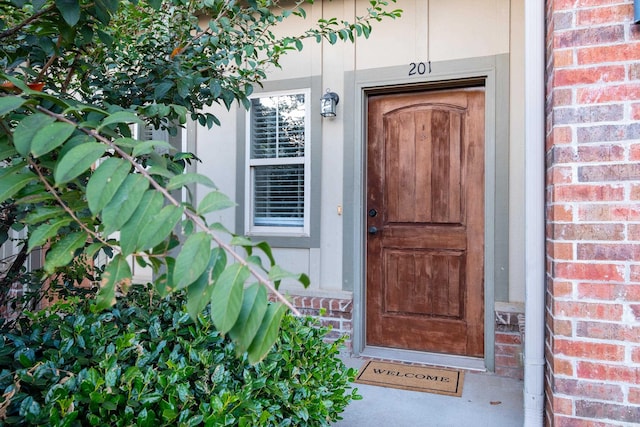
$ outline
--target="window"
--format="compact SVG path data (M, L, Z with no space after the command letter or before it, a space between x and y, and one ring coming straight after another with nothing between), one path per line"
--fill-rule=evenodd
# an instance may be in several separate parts
M183 142L182 143L183 137L182 133L183 129L179 128L178 133L172 137L166 129L155 129L152 125L138 126L138 138L144 141L148 140L167 141L179 152L184 151ZM159 154L175 154L175 152L170 152L170 150L165 148L157 148L155 151Z
M309 149L309 93L298 91L264 95L252 99L247 124L247 176L245 182L248 187L246 192L247 198L245 218L247 222L245 229L249 234L294 235L309 235L309 178L310 174Z

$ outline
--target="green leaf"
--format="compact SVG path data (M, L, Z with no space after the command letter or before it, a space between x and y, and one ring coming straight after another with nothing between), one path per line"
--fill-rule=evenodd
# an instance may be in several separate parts
M54 171L54 179L57 184L64 184L74 179L89 169L106 151L106 145L95 142L88 142L79 145L68 151L58 162Z
M209 88L214 98L218 98L221 95L222 91L222 87L220 81L216 79L212 79L209 85Z
M107 11L113 13L115 13L118 9L118 7L120 3L118 0L96 0L96 4L103 8Z
M112 157L102 162L94 172L88 182L86 190L86 195L89 208L94 215L101 211L111 200L121 185L128 176L131 166L126 160L118 158Z
M93 259L94 257L99 251L101 249L105 246L104 244L100 242L90 244L85 250L84 253L86 255L87 259Z
M138 239L137 250L147 250L156 246L167 238L180 220L185 207L172 205L167 205L157 214L149 218L147 223L143 227Z
M170 191L180 188L188 184L192 183L196 183L204 185L215 189L216 187L212 180L204 175L199 174L195 173L187 173L183 174L177 175L171 178L166 188Z
M216 247L211 250L209 263L206 269L196 281L187 288L187 310L192 319L196 319L197 315L204 309L211 299L211 295L214 285L214 281L224 270L227 262L226 253L220 247Z
M95 142L94 138L88 135L84 134L77 134L69 139L63 146L59 148L58 158L60 158L67 154L70 150L80 145L88 143Z
M365 22L362 27L363 35L364 33L365 38L369 38L371 30L371 26L370 28Z
M185 79L178 79L176 84L177 88L178 94L180 97L184 98L188 97L189 93L190 87L189 81Z
M279 265L275 265L271 267L268 276L269 280L273 282L277 289L282 279L298 277L290 272L283 270Z
M98 132L99 131L106 126L119 123L130 124L136 123L142 126L145 125L144 121L139 118L135 113L124 111L119 111L112 114L105 118L102 122L97 128Z
M48 250L45 257L45 264L44 269L48 274L52 274L57 267L65 266L73 260L76 250L84 246L87 239L87 232L82 231L69 234L63 237Z
M42 186L38 185L34 185L34 191L25 191L25 194L19 198L15 199L16 205L30 205L35 203L48 202L55 202L55 198L49 193L45 191Z
M118 253L106 268L102 276L100 287L96 299L96 310L103 310L112 306L116 302L115 293L117 288L126 293L131 283L131 279L132 275L130 267L125 257Z
M238 319L233 327L229 332L229 334L236 344L237 350L237 354L241 354L248 350L249 347L259 329L269 304L267 295L266 288L258 283L254 283L245 289L240 313Z
M300 274L295 274L282 269L279 265L273 265L270 270L268 276L269 280L273 282L278 282L281 280L289 278L295 279L302 282L304 285L304 282L306 275ZM309 285L307 283L305 287Z
M277 303L271 303L268 307L259 329L249 347L248 352L248 359L250 363L257 363L263 359L268 353L277 339L280 325L282 318L286 311L286 307L284 305Z
M41 410L40 404L30 396L27 396L20 404L19 409L19 413L24 416L27 421L32 421L37 420L40 414Z
M22 366L26 368L33 366L33 361L27 354L23 353L21 353L18 358Z
M96 0L95 3L95 12L91 14L94 15L101 24L107 25L110 23L111 19L111 15L106 9L103 5L102 3L105 3L101 0Z
M10 166L6 166L0 167L0 179L4 178L3 177L22 172L29 171L26 167L28 164L26 160L22 160Z
M242 236L234 236L229 243L233 246L240 246L244 248L250 256L252 252L251 248L256 247L262 250L268 258L271 266L276 264L271 248L267 242L254 242L250 239L246 237Z
M305 288L309 287L309 286L311 283L309 276L307 274L301 273L297 278L297 279Z
M263 270L264 270L264 268L262 264L262 259L258 256L252 255L246 257L245 260L246 261L249 263L253 264Z
M50 219L63 216L65 212L61 207L57 206L36 206L36 208L32 211L25 217L24 222L29 225L33 225L38 224Z
M97 33L98 37L102 43L109 47L113 44L113 39L110 34L107 33L101 30L98 30Z
M235 96L233 92L227 89L223 89L221 95L221 97L227 109L229 110L235 98Z
M141 155L149 154L157 148L165 148L169 150L176 150L170 143L166 141L152 140L146 140L144 141L140 141L134 146L132 154L133 157L137 157Z
M163 273L158 276L154 279L153 285L159 296L163 298L169 295L173 290L173 284L169 282L169 278L172 277L173 267L175 263L175 258L167 257L163 260L165 261L165 265L160 264L160 268L162 268Z
M210 223L209 228L214 231L215 231L229 235L232 235L233 233L225 227L225 226L218 222L215 223L211 224Z
M60 12L67 24L72 27L78 23L80 16L80 0L56 0L55 2L57 8Z
M273 255L270 245L266 242L262 241L264 242L259 242L255 244L255 246L261 249L265 254L268 258L270 262L270 265L273 266L276 264L275 258Z
M67 225L72 222L72 218L68 217L62 217L57 220L50 223L46 223L41 225L33 230L30 234L28 244L28 252L32 251L35 247L40 246L45 244L47 240L55 236L60 228Z
M212 237L207 233L201 232L190 235L181 249L176 261L173 281L177 290L181 289L196 281L199 277L206 269L210 259Z
M231 200L224 194L218 191L212 191L205 196L198 206L197 213L201 215L211 212L228 208L236 206L236 203Z
M239 264L235 263L227 267L216 281L214 287L211 297L211 318L218 330L223 334L227 333L233 326L236 322L240 313L242 303L244 283L250 274L248 268Z
M248 238L243 236L234 236L230 242L230 245L234 246L251 247L255 245L255 243Z
M37 179L36 175L28 171L21 173L14 173L3 176L0 180L0 203L5 201L13 196L31 182Z
M169 82L165 81L164 82L160 82L156 87L154 91L154 99L159 100L157 99L162 99L167 93L174 85L173 82ZM155 0L153 1L157 1L159 0Z
M167 178L171 178L177 175L174 172L170 171L167 168L160 166L155 165L150 167L147 171L150 175L157 176L161 176Z
M31 144L37 132L43 128L55 122L55 118L40 113L36 113L22 119L13 132L13 142L16 149L23 157L27 157L31 149Z
M127 223L122 228L120 235L120 244L123 256L131 254L137 249L139 237L144 226L148 221L153 216L162 209L164 199L161 193L149 190L145 192L137 208Z
M0 117L22 106L27 100L23 98L16 96L5 96L0 98Z
M134 148L140 141L134 138L126 137L121 137L123 138L118 138L113 140L114 144L120 147L127 148Z
M17 154L17 152L13 145L9 143L8 138L4 137L0 137L0 161L4 160L16 154Z
M102 211L102 219L104 227L104 233L108 235L121 229L133 214L137 208L145 192L149 186L149 181L143 176L139 174L129 174L118 188L111 200L107 204Z
M24 91L24 93L32 98L38 98L42 105L42 101L50 102L51 104L59 106L61 108L65 109L70 106L67 99L44 92L33 90L28 87Z
M54 122L39 130L34 137L31 144L31 152L36 158L48 153L62 144L72 135L75 130L75 126L71 124L63 122Z

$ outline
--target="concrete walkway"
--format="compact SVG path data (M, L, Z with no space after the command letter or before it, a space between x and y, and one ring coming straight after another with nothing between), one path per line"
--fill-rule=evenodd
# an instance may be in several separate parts
M364 398L350 404L342 415L343 419L333 425L343 427L518 427L523 425L523 381L488 374L466 371L462 397L454 397L359 384L353 384ZM350 358L344 361L348 366L358 368L365 362L361 359Z

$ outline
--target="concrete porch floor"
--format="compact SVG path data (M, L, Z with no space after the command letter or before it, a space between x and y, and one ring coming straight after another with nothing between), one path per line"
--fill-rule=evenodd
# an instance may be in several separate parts
M518 427L523 425L523 381L497 376L491 374L469 371L465 371L462 397L455 397L359 384L354 384L364 399L351 402L342 415L344 419L332 425L342 427L500 427ZM365 363L364 359L348 357L344 359L346 366L358 369Z

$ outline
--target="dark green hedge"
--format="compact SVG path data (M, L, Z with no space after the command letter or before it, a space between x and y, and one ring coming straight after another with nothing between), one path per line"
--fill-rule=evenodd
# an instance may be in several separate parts
M88 302L68 302L56 305L54 311L37 313L21 321L14 330L3 333L0 345L0 425L97 426L297 426L324 426L337 419L351 399L359 397L350 385L356 371L347 368L337 356L342 342L324 343L327 328L320 327L314 319L285 316L280 337L272 350L262 362L251 366L243 355L237 357L233 343L217 333L205 312L194 323L177 299L150 299L148 291L131 293L108 312L93 313Z

